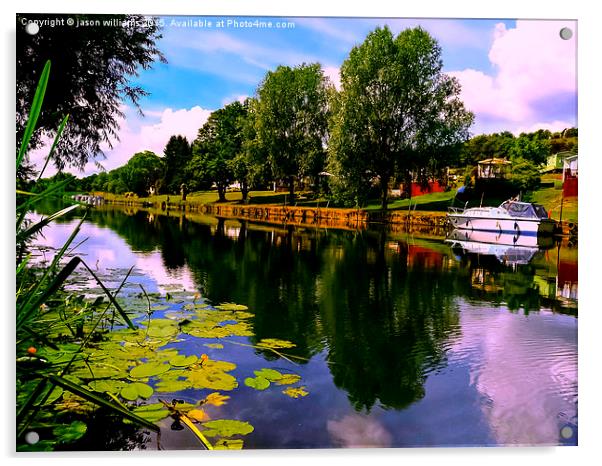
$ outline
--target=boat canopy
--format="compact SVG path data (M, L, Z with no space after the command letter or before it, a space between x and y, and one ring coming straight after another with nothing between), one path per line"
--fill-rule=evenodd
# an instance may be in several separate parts
M527 203L523 202L513 201L505 201L500 207L505 209L508 213L514 217L525 218L537 218L541 219L548 218L548 215L544 207L538 204Z

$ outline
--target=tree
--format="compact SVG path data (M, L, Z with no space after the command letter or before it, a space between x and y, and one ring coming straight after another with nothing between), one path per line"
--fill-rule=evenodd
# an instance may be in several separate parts
M519 191L524 191L536 189L539 185L541 180L541 175L537 165L532 162L532 161L521 158L516 158L513 163L512 172L510 180L511 184Z
M248 200L248 194L252 186L260 186L265 184L271 177L271 173L266 152L257 137L256 124L256 116L258 103L257 99L251 98L247 98L243 104L246 112L242 118L240 127L242 142L241 151L230 162L230 167L232 171L234 179L239 183L243 201Z
M510 155L511 159L523 159L528 160L536 165L540 165L545 163L550 153L551 144L550 143L551 134L549 131L539 130L534 133L521 133L514 143L510 150Z
M216 184L220 203L226 200L225 194L228 186L235 178L232 168L232 161L242 151L242 127L246 113L246 109L240 102L236 101L216 111L212 112L207 121L199 131L196 139L193 144L192 149L193 158L191 164L194 176L209 180Z
M478 135L472 138L465 143L461 152L460 163L463 165L476 165L478 161L493 158L506 158L510 156L510 152L515 143L515 139L512 133L505 131L501 133L486 134Z
M185 137L180 135L176 136L171 136L164 150L165 176L163 184L165 191L171 194L179 193L181 185L186 181L186 177L185 168L191 157L191 146Z
M333 86L325 76L319 64L303 64L296 67L280 66L274 71L268 72L257 91L258 99L256 118L256 129L259 142L266 152L274 176L287 181L289 186L289 201L292 205L294 199L294 180L307 176L316 177L323 169L325 158L325 148L328 126L329 95Z
M157 188L157 184L164 176L165 165L163 159L150 151L138 152L122 167L120 167L118 175L122 183L117 183L117 186L121 189L122 184L130 191L134 192L140 196L148 195L148 189L152 187Z
M389 184L396 176L408 181L417 176L421 181L443 167L453 150L459 150L460 146L468 137L468 129L473 120L473 115L465 109L459 97L460 87L458 81L442 72L441 49L436 40L421 28L406 29L395 38L387 26L373 30L361 45L354 47L341 67L341 91L336 100L335 110L331 123L331 135L329 147L329 165L339 179L351 180L349 184L360 183L364 185L378 179L380 187L381 207L387 209ZM366 188L355 186L354 192L365 192Z
M155 60L166 61L155 44L161 37L157 23L138 15L52 15L64 23L55 27L41 27L36 35L26 33L22 17L17 15L16 84L16 113L17 141L21 141L39 75L47 60L51 60L52 68L44 101L44 108L38 120L38 128L30 144L31 149L39 147L48 136L53 136L66 113L70 116L68 124L61 138L53 159L58 169L68 164L83 167L87 161L102 153L101 144L111 145L111 141L116 139L119 128L119 121L123 116L123 105L126 99L130 101L138 108L139 98L147 94L140 86L130 83L129 79L138 75L140 69L149 69ZM88 21L87 27L73 27L64 24L69 18L79 22ZM26 14L27 20L47 19L48 15ZM114 21L114 26L104 25L108 21Z

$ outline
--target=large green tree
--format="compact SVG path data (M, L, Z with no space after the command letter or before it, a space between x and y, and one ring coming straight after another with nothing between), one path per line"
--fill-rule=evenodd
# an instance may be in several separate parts
M235 177L233 170L232 161L242 150L242 128L247 111L241 102L235 101L218 110L212 112L207 121L200 129L192 147L192 158L189 168L189 173L195 178L210 181L216 185L220 202L226 201L225 193L228 186L234 181Z
M181 186L186 180L185 168L191 157L191 146L185 137L180 135L175 136L171 136L164 150L165 174L165 178L163 184L163 188L167 193L174 194L179 193Z
M150 151L144 151L135 154L125 165L119 168L119 178L128 191L131 191L141 196L147 195L151 187L157 188L157 184L164 176L165 165L163 159Z
M323 168L325 159L325 151L328 129L329 96L332 91L332 84L325 76L319 64L303 64L296 67L280 66L274 71L269 71L257 90L258 102L256 117L256 128L258 140L266 153L274 176L287 182L289 187L289 203L294 202L295 181L306 176L316 177Z
M465 109L459 97L460 86L457 80L444 73L440 47L436 40L421 28L405 29L396 38L387 26L371 31L362 44L353 48L341 68L341 91L336 99L334 113L331 122L331 136L329 146L329 170L334 172L333 185L342 184L346 190L359 201L372 181L378 180L380 187L381 207L387 209L389 184L396 178L407 180L417 177L423 180L446 165L452 155L468 137L468 129L473 120L473 115Z
M158 24L139 15L70 15L52 14L52 18L61 21L54 27L42 26L36 35L26 34L24 22L28 20L48 20L50 16L46 14L17 15L16 85L16 142L21 141L38 79L46 61L51 60L52 68L44 101L44 107L37 124L38 128L29 146L33 149L43 143L46 137L53 136L66 113L70 115L69 122L56 150L53 162L60 168L69 163L81 167L88 161L102 154L101 144L110 145L117 136L124 103L129 101L138 108L139 99L147 94L141 87L130 80L138 75L139 71L150 68L156 60L166 61L155 44L161 37ZM78 22L89 21L85 27L68 26L67 21L68 17ZM104 25L108 21L113 21L112 26Z

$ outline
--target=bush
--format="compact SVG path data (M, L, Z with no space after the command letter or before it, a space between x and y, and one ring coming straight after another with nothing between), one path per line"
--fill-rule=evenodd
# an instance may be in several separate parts
M541 180L541 176L539 167L532 162L518 157L514 162L510 181L513 187L518 190L523 191L533 190L539 187Z

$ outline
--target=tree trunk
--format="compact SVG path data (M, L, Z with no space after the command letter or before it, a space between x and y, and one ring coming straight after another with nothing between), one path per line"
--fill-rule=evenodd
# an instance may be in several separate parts
M382 211L387 209L388 201L388 188L390 177L388 176L381 176L381 207Z
M294 195L295 197L294 188L294 177L292 176L290 177L289 178L289 205L294 205Z
M226 202L227 199L226 199L225 195L226 191L226 187L224 186L220 186L218 183L217 187L218 191L218 202Z
M248 185L246 182L241 182L241 190L242 200L243 202L247 201L248 197L249 190Z

